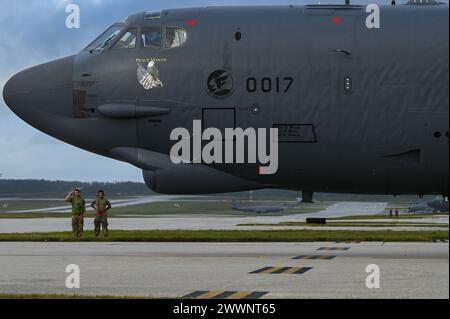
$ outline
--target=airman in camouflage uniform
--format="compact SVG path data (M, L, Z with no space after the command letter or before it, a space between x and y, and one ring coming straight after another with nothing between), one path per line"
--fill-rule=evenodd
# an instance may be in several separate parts
M67 195L65 199L66 202L71 202L72 206L72 230L75 237L81 237L83 232L84 224L84 218L86 210L85 205L85 200L81 196L80 190L76 189Z
M108 225L107 212L112 208L111 204L105 197L105 191L99 190L97 199L92 202L91 206L96 212L94 221L95 231L95 236L98 237L100 233L100 227L102 228L104 237L108 236Z

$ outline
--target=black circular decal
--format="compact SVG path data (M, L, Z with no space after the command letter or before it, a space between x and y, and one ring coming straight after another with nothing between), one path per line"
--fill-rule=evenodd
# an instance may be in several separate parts
M221 70L215 70L208 78L208 82L207 84L209 93L216 97L225 97L232 93L233 89L233 79L231 75L227 71Z

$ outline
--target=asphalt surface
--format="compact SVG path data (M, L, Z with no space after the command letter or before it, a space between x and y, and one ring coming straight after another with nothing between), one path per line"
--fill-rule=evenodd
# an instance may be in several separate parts
M198 215L194 217L187 217L180 215L180 216L145 218L109 218L109 228L111 231L118 230L343 230L366 231L379 231L383 230L398 231L449 231L448 218L443 218L443 223L440 223L441 227L415 226L416 227L402 226L384 226L380 227L362 226L357 227L335 226L331 225L325 226L241 226L239 225L258 223L279 223L285 221L293 221L291 219L262 217L216 217L205 215ZM42 218L40 219L0 219L0 233L29 233L71 231L71 218ZM94 228L93 218L85 218L85 225L84 229L92 231ZM398 222L390 220L392 224ZM406 222L411 222L411 220L403 220Z
M0 293L26 294L31 293L163 297L178 297L189 296L199 298L227 297L236 298L347 298L449 298L449 243L322 243L0 243ZM65 270L70 263L80 266L80 289L67 289L65 283L67 274ZM380 272L380 288L369 289L366 285L366 267L370 264L378 265Z

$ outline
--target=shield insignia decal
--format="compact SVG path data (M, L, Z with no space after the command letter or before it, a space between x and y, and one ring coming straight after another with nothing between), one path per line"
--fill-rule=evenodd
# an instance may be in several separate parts
M233 79L232 75L228 72L224 70L216 70L208 76L207 84L208 92L213 96L217 98L223 98L233 93Z

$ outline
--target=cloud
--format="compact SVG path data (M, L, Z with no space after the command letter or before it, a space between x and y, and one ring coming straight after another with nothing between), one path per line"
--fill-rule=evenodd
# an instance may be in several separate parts
M31 133L34 135L24 136L16 136L0 137L0 172L3 178L14 178L53 179L92 181L121 181L125 180L142 181L142 176L140 170L127 164L99 156L93 155L87 152L54 140L49 142L46 138L36 137L41 133ZM35 143L38 138L40 143Z
M1 18L0 23L0 80L0 93L7 80L15 73L25 68L77 52L113 22L111 20L128 14L126 7L121 1L114 1L114 6L103 8L105 1L93 0L66 1L62 0L33 0L23 1L1 0L0 5ZM140 170L128 164L101 157L78 149L43 134L23 122L12 113L0 98L0 173L5 178L33 178L94 180L107 181L129 180L142 181ZM66 14L65 9L66 5L73 2L79 4L82 10L82 30L70 30L65 27Z

